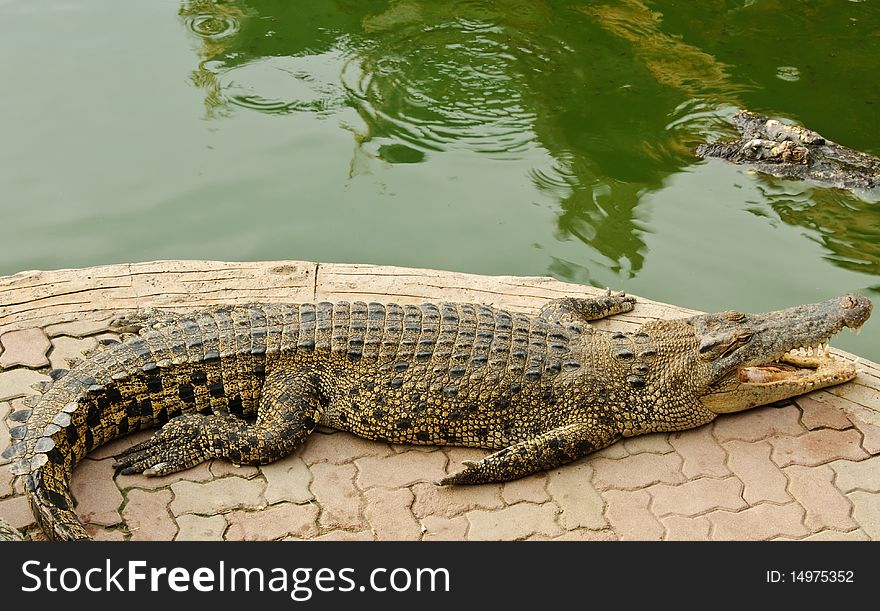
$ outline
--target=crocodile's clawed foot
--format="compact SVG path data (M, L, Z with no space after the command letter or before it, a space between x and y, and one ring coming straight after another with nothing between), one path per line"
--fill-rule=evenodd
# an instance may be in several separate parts
M111 320L108 326L108 330L114 333L121 334L136 334L145 328L159 328L167 325L172 324L181 318L181 314L169 311L152 308L144 308L142 310L120 314Z
M190 468L210 458L204 424L206 417L198 414L188 414L171 420L167 423L150 439L133 446L115 457L116 461L113 465L119 473L125 475L139 473L149 476L160 476Z
M467 484L474 483L474 476L478 471L478 462L465 460L461 462L465 467L465 468L434 482L437 485L442 486L458 484Z
M636 302L636 298L627 294L623 291L617 292L613 292L610 288L606 288L606 294L598 299L601 303L605 304L609 311L615 313L627 312L632 310Z

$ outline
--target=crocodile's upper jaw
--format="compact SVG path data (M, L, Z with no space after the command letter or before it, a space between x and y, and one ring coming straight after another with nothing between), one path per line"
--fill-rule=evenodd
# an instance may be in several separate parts
M862 295L848 294L828 301L765 314L749 315L733 312L696 316L688 320L697 333L700 358L711 363L712 381L700 399L704 406L715 413L734 412L785 399L853 379L858 373L855 363L830 355L827 346L831 337L845 327L858 330L871 314L872 303Z

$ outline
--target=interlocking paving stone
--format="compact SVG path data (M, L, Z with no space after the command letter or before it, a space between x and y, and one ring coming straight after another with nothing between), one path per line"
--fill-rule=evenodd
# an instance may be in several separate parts
M329 463L318 463L309 467L314 477L311 486L311 490L321 508L319 523L323 528L348 530L356 532L364 530L368 526L361 513L363 502L360 492L354 484L354 479L357 472L355 465L337 465Z
M35 521L26 497L22 496L15 496L0 500L0 515L12 526L19 529L24 529L35 525Z
M713 434L722 442L734 439L746 441L758 441L777 435L794 436L802 434L807 431L800 422L800 411L794 405L781 408L761 407L733 414L719 416L714 422Z
M127 493L126 504L121 513L131 533L131 540L136 541L141 540L168 541L174 538L178 530L177 524L169 513L168 509L173 497L171 491L167 490L148 491L136 489Z
M410 509L414 500L413 492L405 488L390 491L378 488L374 488L366 491L364 495L366 500L365 516L378 540L382 541L409 540L419 540L422 534L421 526L414 517Z
M187 514L175 517L179 530L175 538L176 541L218 541L223 540L223 536L227 526L226 519L221 515L203 516Z
M50 381L49 376L24 368L18 368L4 371L0 375L0 401L7 401L14 398L22 396L29 396L39 394L31 386L37 383Z
M248 479L259 476L263 467L259 467L248 465L236 465L224 459L214 459L208 463L210 472L214 478L230 475Z
M428 453L415 451L404 452L380 458L372 456L358 459L354 461L358 469L357 484L362 490L377 486L388 488L397 488L407 486L419 482L430 482L440 478L444 475L447 456L440 450Z
M713 425L709 424L692 430L674 433L669 436L669 442L678 454L682 456L684 462L682 469L684 475L689 478L704 476L724 477L731 473L726 464L727 455L712 433Z
M858 526L850 516L852 508L850 503L832 482L835 474L829 466L809 467L793 465L783 469L789 480L788 491L806 509L805 526L814 532L829 529L844 531L850 530Z
M794 438L789 437L773 438L769 440L773 447L772 460L781 467L796 464L814 466L827 463L837 459L861 460L869 456L860 446L861 436L857 430L851 429L840 431L829 429L819 429Z
M873 411L863 408L849 412L847 416L850 421L859 431L863 435L862 446L868 453L874 455L880 454L880 415Z
M880 456L876 456L860 462L844 460L834 461L828 465L836 472L835 485L844 492L849 492L859 489L871 492L880 492Z
M856 529L848 532L840 532L832 530L826 530L803 538L804 541L865 541L870 540L866 533L860 529Z
M169 507L174 515L180 515L190 513L209 515L215 514L234 509L254 509L263 507L266 503L263 495L265 488L265 482L258 479L251 480L235 477L226 477L202 483L187 481L174 482L170 487L174 494L174 500L170 503Z
M110 529L94 526L86 525L86 531L93 540L98 541L125 541L125 535L123 531L116 529Z
M540 473L502 484L501 495L505 503L512 504L523 501L538 503L542 503L550 500L550 496L547 490L547 482L548 478L546 473Z
M313 477L310 470L299 456L291 455L273 463L262 466L260 470L267 482L265 494L266 501L271 504L283 501L288 501L299 504L306 503L315 498L309 488Z
M426 541L461 541L465 540L469 522L464 516L459 516L452 518L441 517L441 516L428 515L420 520L423 528L423 534L422 539Z
M706 514L706 518L713 524L714 528L713 538L717 540L764 540L783 536L796 537L809 534L809 530L803 525L804 509L799 505L793 502L785 505L762 504L734 513L721 510Z
M254 511L235 511L225 514L229 526L225 534L225 540L236 541L254 541L277 540L285 537L310 538L319 533L317 522L319 510L317 506L309 504L298 505L291 503L282 503Z
M748 442L733 440L723 444L728 452L728 465L734 473L744 484L743 497L751 506L763 501L771 501L779 503L787 503L792 500L786 490L787 480L784 474L770 459L772 448L767 442Z
M76 511L82 521L102 526L112 526L121 522L122 518L118 510L123 502L123 496L113 480L114 470L111 459L99 460L86 459L77 465L72 476L70 487L73 495L77 502Z
M45 332L49 337L53 337L62 335L80 338L105 332L109 330L109 325L114 317L110 317L97 320L79 320L68 322L49 325L45 327Z
M0 335L0 343L3 347L3 351L0 355L0 368L7 368L18 366L37 368L49 365L49 361L46 355L51 346L48 338L42 329L36 328L8 332Z
M606 503L605 517L622 540L660 540L664 533L664 529L650 509L651 497L645 490L626 491L620 490L609 490L603 493Z
M606 527L607 523L604 516L604 501L592 484L593 469L586 463L582 462L549 472L547 488L552 498L560 508L559 522L565 529L585 528L595 530Z
M534 534L540 534L548 536L557 536L564 531L556 521L556 507L551 504L536 505L529 503L519 503L495 511L475 510L469 512L465 515L470 525L467 536L468 540L515 540L524 538Z
M648 452L648 453L665 454L673 451L673 447L669 443L666 434L656 433L650 434L642 435L625 439L620 442L624 447L629 455Z
M369 530L365 531L353 532L337 529L316 537L315 540L336 541L371 541L375 540L375 536Z
M850 428L852 424L847 417L845 412L840 408L819 400L806 396L801 396L796 399L796 403L802 410L801 422L808 430L813 430L821 428L831 428L839 430Z
M714 509L722 509L737 510L747 506L742 496L743 485L736 477L729 477L725 479L702 478L689 481L683 484L671 486L664 484L654 485L647 489L653 498L652 511L656 516L664 516L668 514L678 514L686 516L693 516Z
M624 458L629 455L623 443L612 443L612 444L589 455L590 460L597 458L616 459Z
M574 529L566 532L561 535L552 538L552 540L561 541L614 541L618 539L614 532L608 529L599 530L579 529Z
M872 540L880 540L880 493L874 493L857 490L847 494L847 496L853 504L853 516L855 520Z
M419 518L434 515L448 517L452 517L474 509L497 509L503 507L505 503L501 497L501 484L490 484L474 486L438 486L432 483L420 483L411 487L415 497L412 507L414 515Z
M376 457L386 457L393 452L388 444L362 438L344 431L339 431L332 434L314 433L310 436L301 449L296 452L307 466L321 462L329 462L335 464L348 464L356 459L369 456Z
M692 517L688 517L676 515L669 515L659 519L666 531L663 538L667 540L690 541L705 541L710 540L711 523L704 516Z
M682 483L685 479L681 471L682 458L674 453L660 455L645 453L630 456L617 460L601 458L597 458L590 461L594 474L594 484L599 489L640 489L655 483Z
M95 338L87 338L83 339L66 336L60 336L52 339L52 349L49 354L49 360L52 367L58 369L69 369L70 366L68 361L71 359L83 359L83 352L87 350L94 350L99 344Z

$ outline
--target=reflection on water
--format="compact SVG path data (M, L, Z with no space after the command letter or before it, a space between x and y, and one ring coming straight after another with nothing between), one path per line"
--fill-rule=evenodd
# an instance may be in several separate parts
M785 181L762 178L761 192L765 199L758 202L749 202L751 211L756 214L779 218L785 223L810 229L808 237L822 244L827 252L826 258L839 267L874 276L880 276L880 215L877 202L863 200L841 190L815 187L800 191L800 185L792 185Z
M576 265L601 267L627 278L641 270L646 252L636 209L643 194L661 187L666 177L693 162L690 150L734 108L723 105L735 101L723 66L706 54L659 31L660 17L636 1L616 6L577 6L564 10L531 0L436 2L425 0L396 0L386 3L306 3L293 12L278 3L253 1L185 3L180 13L185 25L199 40L200 63L192 80L204 90L210 117L238 107L274 114L305 112L330 114L344 107L355 109L363 124L352 128L359 151L351 163L354 173L370 158L390 163L425 163L434 153L465 152L500 160L526 160L536 149L546 153L530 172L535 188L558 199L557 239L579 239L593 253Z
M698 143L730 131L726 121L738 108L753 104L754 92L769 87L810 85L812 67L787 52L765 59L765 68L752 55L765 44L768 14L806 27L811 21L789 8L716 0L702 4L699 16L687 7L631 0L596 2L552 2L548 0L451 1L389 0L283 3L266 0L199 1L183 3L179 18L195 40L199 61L192 81L204 91L208 117L218 119L239 110L278 115L308 113L325 119L337 116L339 128L352 131L355 148L350 175L355 176L372 164L430 164L436 155L475 155L500 162L533 162L527 174L536 192L556 202L556 240L577 240L585 246L576 261L550 255L548 272L565 278L596 283L598 269L625 280L639 275L646 262L650 218L643 206L646 195L661 190L671 177L699 163L691 152ZM873 276L880 275L880 230L876 206L838 192L761 178L764 200L742 205L750 212L807 229L808 238L818 240L835 266ZM809 19L832 22L839 17L833 2L811 4ZM786 114L786 98L779 97L775 108L753 109ZM819 58L836 43L817 39ZM748 19L759 19L760 28L742 27ZM853 26L866 15L862 11L849 18ZM754 59L733 65L740 54ZM730 43L710 48L710 39Z

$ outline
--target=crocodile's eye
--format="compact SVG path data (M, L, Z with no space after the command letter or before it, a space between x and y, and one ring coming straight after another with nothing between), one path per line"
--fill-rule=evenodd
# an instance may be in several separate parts
M739 311L731 310L723 313L723 317L728 321L733 322L743 322L746 318L745 314Z
M721 337L708 337L701 340L699 347L699 355L705 360L709 360L722 358L730 354L745 344L752 340L753 334L747 333L731 335Z

